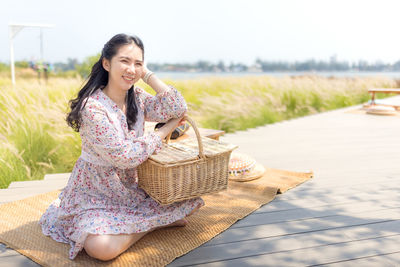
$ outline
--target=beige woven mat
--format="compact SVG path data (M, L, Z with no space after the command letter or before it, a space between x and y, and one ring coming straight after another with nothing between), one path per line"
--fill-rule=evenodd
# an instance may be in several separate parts
M246 216L263 205L273 200L278 192L284 192L304 182L312 177L312 173L302 173L271 169L267 169L266 173L262 178L248 182L229 182L229 190L216 194L208 195L203 198L206 204L196 213L188 218L189 223L184 227L179 227L160 229L150 233L135 244L127 251L114 260L107 262L102 262L91 258L83 251L73 260L69 260L68 253L70 245L56 242L42 234L37 221L48 206L58 195L59 190L6 204L0 205L0 241L43 266L83 266L87 267L96 266L163 266L171 262L176 258L185 254L211 239L228 228L238 220Z

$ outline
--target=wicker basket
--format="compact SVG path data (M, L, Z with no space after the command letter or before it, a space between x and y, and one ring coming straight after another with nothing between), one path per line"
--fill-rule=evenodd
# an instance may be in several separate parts
M179 142L168 144L169 136L163 146L162 150L157 154L150 156L148 160L138 166L138 179L139 187L146 191L152 198L162 205L166 205L175 202L197 197L205 194L217 192L227 188L229 167L229 158L231 153L237 146L224 143L208 138L201 138L195 122L186 116L186 120L192 125L197 138L189 138Z

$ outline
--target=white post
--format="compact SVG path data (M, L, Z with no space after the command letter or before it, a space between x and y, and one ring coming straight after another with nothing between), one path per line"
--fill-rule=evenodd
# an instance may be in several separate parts
M13 38L16 36L19 31L26 27L35 27L40 28L40 40L41 58L42 62L43 60L43 45L42 28L49 28L54 27L54 25L42 24L21 24L9 23L9 29L10 49L10 62L11 74L12 84L15 85L15 76L14 57Z
M12 84L15 85L15 75L14 60L14 56L13 39L13 30L11 26L9 29L10 51L10 60L11 74Z
M40 28L40 51L41 59L42 63L44 59L43 46L43 35L42 28Z

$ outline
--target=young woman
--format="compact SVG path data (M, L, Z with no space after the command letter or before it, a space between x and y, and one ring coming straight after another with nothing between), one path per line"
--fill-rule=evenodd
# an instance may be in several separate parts
M138 188L136 167L143 162L151 155L161 149L161 141L182 122L182 118L187 109L185 100L175 88L166 85L144 66L144 51L143 42L137 37L118 33L104 45L100 59L93 67L87 82L79 92L77 98L70 101L71 110L67 117L68 124L75 130L79 132L82 140L82 154L75 164L67 185L60 194L57 200L50 205L40 220L43 233L59 242L69 243L71 247L69 258L73 260L83 248L89 256L102 260L109 260L118 256L147 233L161 227L176 226L185 226L187 222L185 218L204 205L203 199L197 198L162 206L149 197L142 189ZM144 120L168 122L156 132L144 134ZM157 92L154 97L134 85L140 78Z

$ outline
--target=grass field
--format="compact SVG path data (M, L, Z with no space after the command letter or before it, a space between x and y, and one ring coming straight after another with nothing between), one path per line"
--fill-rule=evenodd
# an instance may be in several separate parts
M191 80L183 80L165 81L180 90L187 101L190 109L189 113L201 127L220 129L230 132L241 130L279 121L362 103L370 99L366 89L376 87L396 87L396 81L388 78L325 78L317 76L286 77L278 78L266 76L215 78L202 78ZM6 188L11 181L41 179L47 173L70 172L80 153L80 137L65 123L65 115L68 110L68 102L77 92L84 82L78 78L51 78L47 84L40 83L34 78L19 78L16 87L12 86L9 78L0 76L0 138L2 145L0 149L0 188ZM152 91L144 83L138 84L150 92Z

